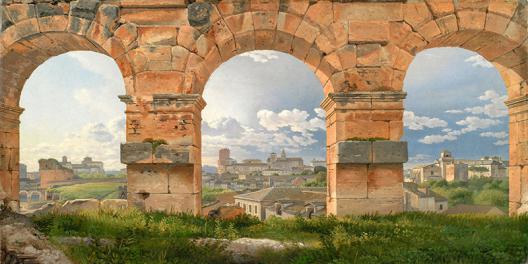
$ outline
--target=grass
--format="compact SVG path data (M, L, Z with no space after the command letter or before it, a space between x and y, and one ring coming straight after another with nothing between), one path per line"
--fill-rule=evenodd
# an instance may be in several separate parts
M211 188L203 187L202 190L202 201L204 204L211 203L217 200L217 196L224 193L231 192L233 191L227 189Z
M59 192L62 200L86 199L90 198L101 199L114 199L119 197L119 192L118 188L123 185L123 183L113 182L103 182L99 183L88 183L57 187L52 189L54 192Z
M259 263L444 263L523 263L528 253L528 216L514 217L455 216L418 213L408 213L385 216L372 216L350 217L339 219L332 217L323 217L307 220L299 218L290 220L272 219L262 222L247 216L230 221L221 221L181 214L177 215L167 215L160 213L144 213L132 209L120 212L101 212L78 215L44 215L33 218L38 229L48 235L53 242L60 236L76 236L114 239L117 243L111 247L98 245L84 246L58 244L73 260L79 263L232 263L229 257L225 255L220 245L197 246L189 241L193 238L211 237L233 239L242 237L265 238L304 243L308 247L296 248L280 253L262 252Z

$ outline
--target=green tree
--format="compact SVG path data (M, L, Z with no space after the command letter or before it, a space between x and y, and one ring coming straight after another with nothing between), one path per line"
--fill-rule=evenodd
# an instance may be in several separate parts
M458 188L452 190L448 192L448 198L449 202L453 205L460 204L473 204L473 192L465 188L458 187Z
M496 207L501 207L503 208L508 206L508 194L500 190L496 189L488 189L482 191L475 196L475 203L480 204L498 206Z
M324 172L326 175L327 169L327 168L323 166L315 166L314 169L314 173Z

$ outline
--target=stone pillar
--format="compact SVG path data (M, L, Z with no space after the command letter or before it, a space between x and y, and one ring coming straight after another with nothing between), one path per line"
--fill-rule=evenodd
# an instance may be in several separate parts
M528 212L528 95L524 95L507 101L506 104L508 106L510 118L509 125L510 142L509 147L509 211L510 215L514 215Z
M201 96L196 94L155 94L151 96L134 97L130 96L120 96L121 100L127 104L127 143L121 146L121 162L127 165L127 180L128 202L130 206L134 206L149 211L164 211L169 213L184 212L196 214L201 214L201 110L205 107L205 103Z
M403 165L407 160L407 143L399 141L403 133L403 101L406 93L398 92L350 92L329 94L321 105L327 114L326 120L327 126L327 166L328 170L327 213L339 216L378 213L382 214L395 213L403 211Z
M1 196L5 196L13 201L19 202L19 125L20 123L19 118L24 109L17 107L13 107L2 105L0 105L0 199L7 198Z

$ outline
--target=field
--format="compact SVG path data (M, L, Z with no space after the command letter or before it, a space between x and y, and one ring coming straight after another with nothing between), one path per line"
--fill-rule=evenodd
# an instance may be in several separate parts
M102 199L115 199L119 197L119 186L123 186L123 183L115 182L97 182L93 183L88 183L57 187L51 190L61 193L61 200L87 199L89 198Z
M367 216L342 218L324 217L307 220L299 218L291 220L273 219L262 222L250 217L243 217L230 221L222 221L187 215L166 215L159 213L143 213L132 209L122 212L102 212L79 215L44 215L33 218L38 229L46 234L76 262L83 263L233 263L223 252L219 245L199 246L192 243L190 239L207 237L233 239L242 237L267 238L283 241L291 241L302 242L306 247L296 248L280 253L262 252L259 263L424 263L524 263L528 252L528 217L501 217L451 216L434 214L408 213L386 216ZM105 246L96 243L90 246L81 246L57 243L58 237L74 236L111 239L116 241L115 245Z

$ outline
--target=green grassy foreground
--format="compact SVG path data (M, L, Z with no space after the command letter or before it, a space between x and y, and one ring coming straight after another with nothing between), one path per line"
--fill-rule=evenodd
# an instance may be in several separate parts
M119 197L119 187L124 185L123 183L115 182L96 182L92 183L88 183L57 187L52 189L52 190L61 194L61 200L90 199L88 198L103 199L115 199Z
M159 213L143 213L133 209L121 212L103 212L80 215L46 215L33 218L38 229L48 235L52 241L61 236L74 236L115 239L116 244L112 246L83 246L58 244L72 259L80 263L231 263L229 257L223 254L219 245L212 245L205 247L193 245L188 239L192 238L209 237L235 239L240 237L269 238L284 241L302 241L307 247L294 249L281 253L262 252L261 263L447 263L524 263L528 254L528 216L511 218L505 217L450 216L434 214L408 213L387 216L366 216L337 219L333 217L323 217L310 220L299 219L289 220L274 219L262 222L250 217L242 217L232 221L219 221L187 215L166 215Z

